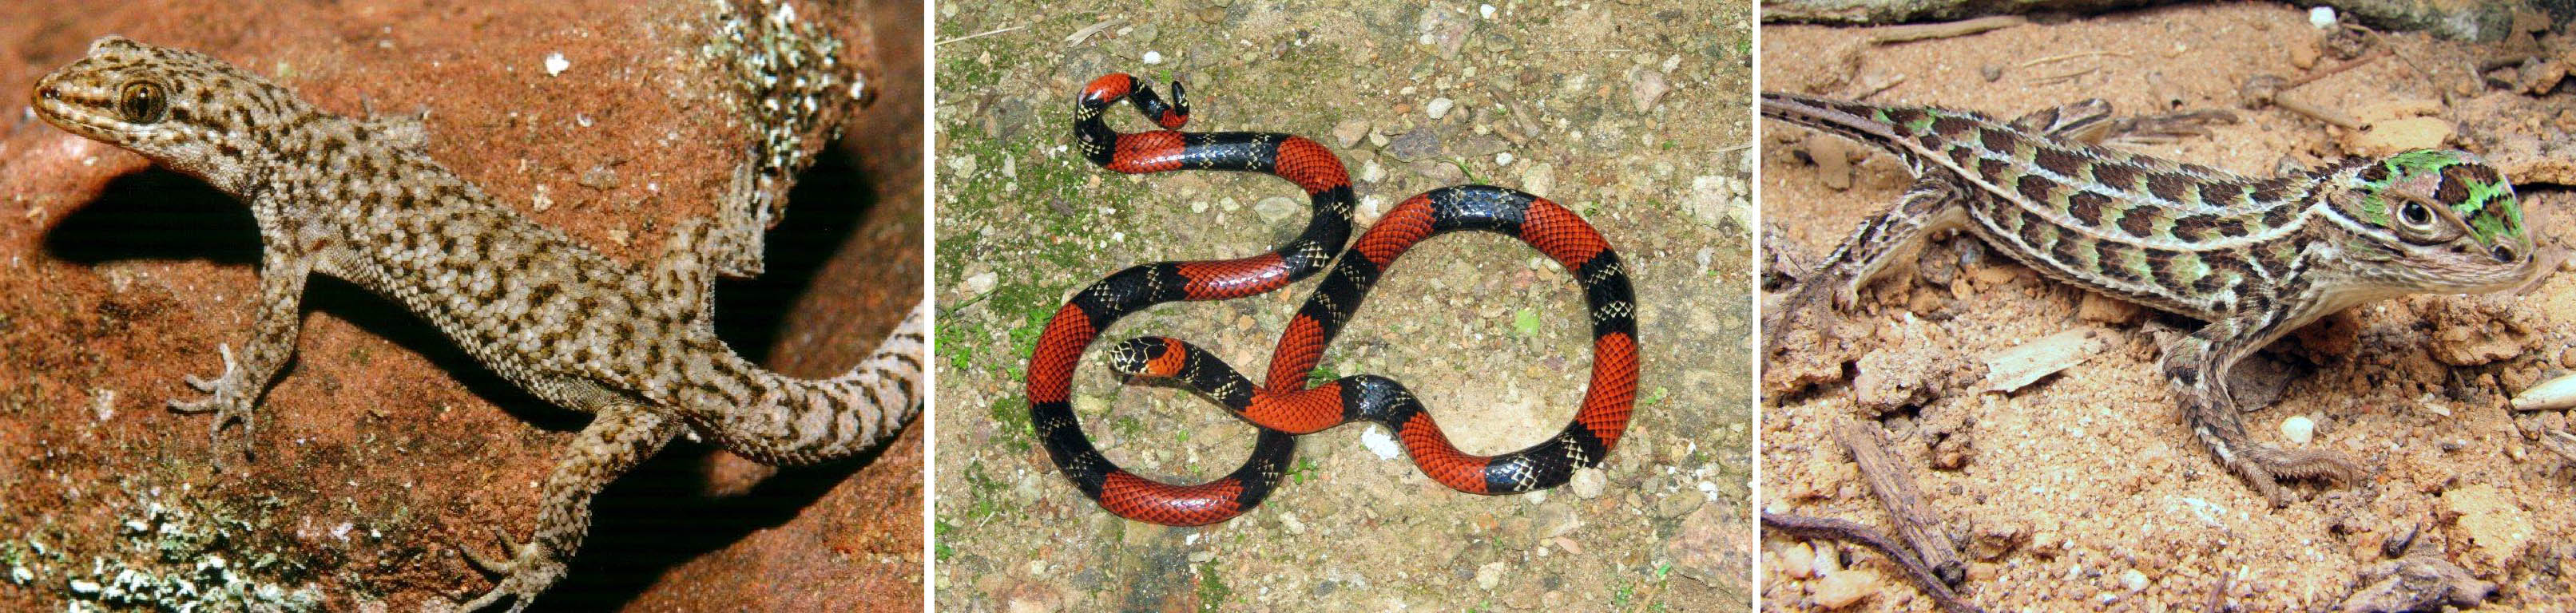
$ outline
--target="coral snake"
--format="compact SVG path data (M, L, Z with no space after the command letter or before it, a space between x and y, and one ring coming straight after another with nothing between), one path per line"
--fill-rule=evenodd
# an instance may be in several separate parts
M1604 239L1577 214L1547 199L1505 188L1477 185L1440 188L1411 197L1388 211L1362 235L1293 318L1275 349L1265 385L1259 387L1206 352L1176 340L1153 337L1124 340L1111 350L1112 369L1133 377L1168 380L1190 386L1260 428L1253 452L1243 466L1215 482L1177 486L1134 475L1106 459L1082 431L1069 400L1077 360L1098 334L1124 316L1164 302L1235 299L1279 289L1324 269L1348 238L1354 201L1348 175L1334 153L1312 140L1288 134L1246 132L1180 133L1188 114L1181 83L1173 82L1168 104L1132 75L1112 74L1093 80L1079 93L1074 128L1084 156L1104 169L1133 174L1186 170L1248 171L1274 175L1295 183L1310 196L1312 215L1304 232L1272 252L1231 260L1150 263L1126 268L1079 291L1047 323L1031 357L1026 379L1032 424L1054 461L1085 495L1118 516L1165 525L1205 525L1230 519L1261 503L1285 473L1298 435L1364 419L1393 429L1418 467L1437 482L1471 494L1509 494L1552 488L1569 480L1576 467L1596 466L1624 433L1637 387L1634 302L1624 267ZM1453 446L1410 392L1392 379L1373 375L1350 376L1308 387L1308 379L1327 346L1386 268L1412 245L1431 236L1466 229L1514 235L1573 272L1585 296L1594 335L1591 379L1580 412L1559 434L1529 448L1497 456L1471 456ZM1121 134L1106 126L1102 112L1123 98L1163 130Z

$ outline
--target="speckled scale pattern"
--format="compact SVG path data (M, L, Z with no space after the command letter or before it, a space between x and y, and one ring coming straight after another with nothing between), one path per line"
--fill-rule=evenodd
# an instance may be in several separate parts
M2365 302L2412 293L2477 293L2514 287L2538 272L2517 202L2502 175L2466 151L2410 151L2379 160L2353 160L2263 180L2099 146L2078 136L2105 123L2111 107L2097 99L2039 111L2005 123L1980 114L1931 107L1877 105L1768 92L1760 100L1763 115L1874 146L1903 161L1918 179L1896 203L1862 223L1782 304L1765 313L1766 334L1776 348L1792 314L1817 301L1852 308L1859 289L1943 228L1965 228L1997 250L2053 279L2210 323L2166 350L2160 368L2181 404L2189 427L2217 459L2277 506L2289 501L2278 478L2326 478L2351 483L2365 473L2359 464L2332 450L2280 450L2250 440L2226 387L2226 374L2240 358L2318 317Z
M214 429L239 420L248 434L257 397L294 349L304 280L313 272L341 277L393 299L431 323L481 363L542 399L599 416L576 439L545 486L534 537L502 562L483 561L504 579L469 610L512 596L518 609L556 579L588 524L588 501L601 487L685 430L738 453L771 464L804 464L845 457L880 444L917 413L928 305L916 306L872 354L844 376L819 381L783 377L740 358L713 334L710 310L714 276L739 270L721 232L747 222L696 220L680 223L664 257L647 269L619 263L527 219L425 156L418 127L381 119L357 120L317 110L278 85L209 56L110 36L94 42L88 56L40 80L32 102L41 118L76 134L124 147L203 179L249 203L263 240L258 320L239 354L223 346L224 372L217 380L190 379L208 398L172 404L178 410L215 412ZM718 207L741 214L761 206Z

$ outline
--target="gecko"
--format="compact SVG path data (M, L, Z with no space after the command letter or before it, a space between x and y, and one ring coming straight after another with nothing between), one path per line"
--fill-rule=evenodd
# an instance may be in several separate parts
M2219 462L2278 508L2290 503L2282 478L2326 479L2350 484L2365 473L2359 462L2333 450L2276 448L2249 437L2227 383L2239 360L2304 324L2359 304L2416 293L2468 294L2507 290L2537 279L2542 268L2512 185L2495 167L2466 151L2427 149L2336 162L2320 168L2259 178L2097 146L2090 141L2112 126L2111 106L2097 99L2041 110L2006 123L1978 113L1922 106L1882 105L1764 92L1759 103L1762 115L1868 145L1897 158L1918 179L1891 207L1871 216L1764 317L1765 336L1776 340L1797 313L1823 302L1849 310L1861 288L1943 230L1966 229L1997 250L2057 281L2207 323L2166 347L2158 366L2192 433Z
M542 400L596 416L576 435L544 482L532 537L496 559L458 543L463 557L498 577L492 589L462 606L477 611L509 599L517 612L559 579L588 529L591 500L604 486L685 432L767 465L803 465L847 457L884 443L919 412L929 305L920 302L862 362L837 378L810 380L781 376L737 356L712 331L713 277L731 270L709 261L716 226L702 219L679 223L661 260L647 268L620 263L528 219L427 156L425 131L394 118L350 118L320 110L273 81L202 53L109 36L94 40L85 56L39 79L30 103L38 117L70 133L127 149L206 182L248 204L261 238L255 321L237 353L229 342L218 346L223 368L215 378L184 377L205 396L169 402L175 412L213 414L210 431L220 440L227 424L239 423L245 440L254 426L256 402L292 353L301 325L300 297L311 274L331 275L381 294L428 321L478 362Z

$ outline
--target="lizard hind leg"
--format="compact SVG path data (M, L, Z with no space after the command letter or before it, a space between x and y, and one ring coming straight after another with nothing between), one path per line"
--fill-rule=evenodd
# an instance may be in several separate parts
M2110 128L2115 127L2113 106L2103 99L2094 98L2034 111L2012 120L2009 125L2020 130L2054 138L2078 140L2097 144L2110 135Z
M507 560L491 559L462 544L455 546L475 566L500 578L486 594L460 605L457 611L478 611L507 599L513 601L508 611L515 613L528 607L534 598L562 578L569 558L577 551L589 528L591 499L609 483L646 460L680 432L681 422L657 412L636 406L603 407L594 420L579 433L565 451L565 457L546 479L531 540L507 548Z
M2113 106L2105 100L2094 98L2031 112L2009 122L2013 128L2052 138L2100 145L2114 141L2133 144L2147 144L2171 142L2190 136L2207 135L2211 124L2236 122L2234 114L2221 110L2208 110L2122 118L2117 116Z
M1956 181L1926 178L1918 180L1887 210L1868 218L1804 279L1800 279L1783 301L1765 313L1763 325L1767 347L1781 347L1779 340L1800 311L1812 310L1814 304L1830 300L1834 310L1847 310L1856 305L1860 289L1891 270L1893 264L1908 262L1933 232L1962 225L1966 220L1965 193Z

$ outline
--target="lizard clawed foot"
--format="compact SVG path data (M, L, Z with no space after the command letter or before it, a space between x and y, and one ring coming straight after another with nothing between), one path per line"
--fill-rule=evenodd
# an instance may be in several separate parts
M2247 455L2230 466L2269 500L2275 508L2287 507L2292 501L2287 491L2276 483L2277 479L2320 479L2342 484L2356 483L2367 471L2344 454L2328 450L2306 449L2284 449L2259 445L2248 446Z
M472 566L501 578L492 589L476 599L461 604L456 611L463 612L478 611L491 606L508 597L512 603L507 612L516 613L528 607L537 595L558 581L564 573L565 565L560 556L553 555L535 542L510 546L511 540L495 528L495 535L505 546L505 551L513 552L509 560L498 560L487 557L473 548L460 543L454 546Z
M1766 309L1763 315L1762 328L1766 347L1775 353L1788 347L1782 341L1792 328L1810 328L1821 338L1828 336L1834 313L1847 312L1857 303L1857 293L1851 290L1848 280L1829 275L1817 275L1802 280L1773 308ZM1817 303L1830 303L1830 311L1825 307Z
M223 428L230 423L237 422L241 423L243 439L247 439L255 424L250 390L252 386L246 381L245 371L240 368L228 344L218 346L224 369L216 378L210 380L193 375L184 375L183 380L206 396L193 400L170 399L167 404L170 410L185 414L214 413L215 417L209 427L210 438L220 442Z

